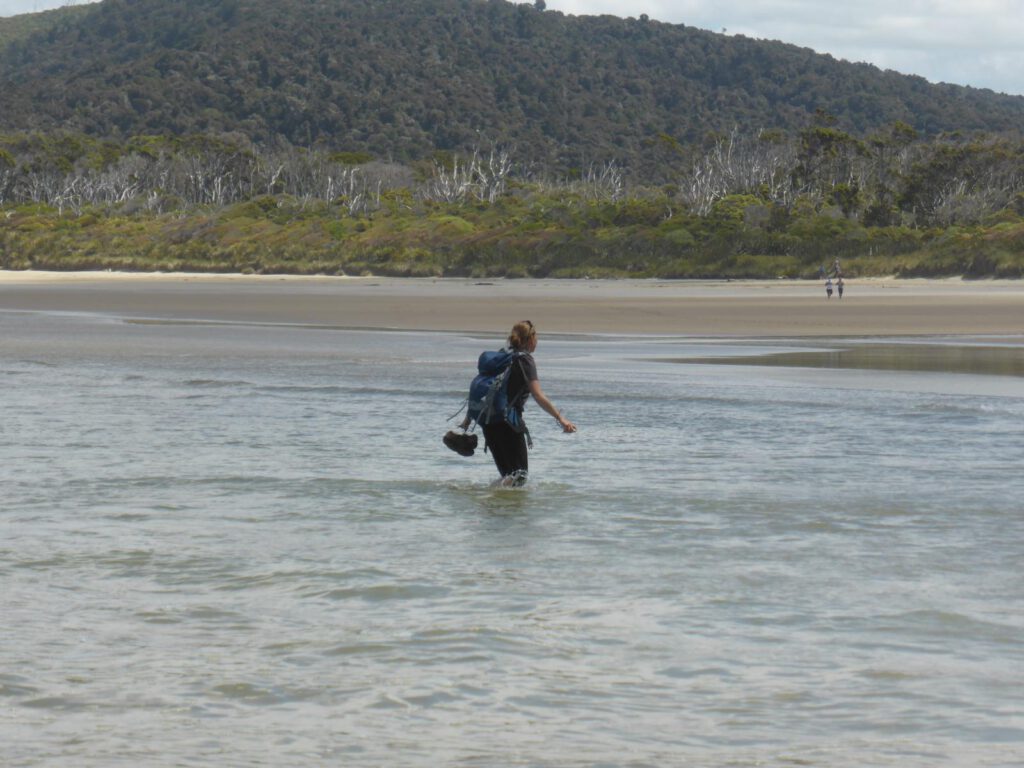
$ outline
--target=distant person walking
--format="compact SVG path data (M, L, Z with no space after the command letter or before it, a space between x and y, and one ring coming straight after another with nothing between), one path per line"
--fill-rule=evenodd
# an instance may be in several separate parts
M842 299L844 290L844 282L842 278L843 277L839 277L836 284L836 287L839 299Z
M827 278L825 285L827 297L829 300L833 296L833 284L831 278Z

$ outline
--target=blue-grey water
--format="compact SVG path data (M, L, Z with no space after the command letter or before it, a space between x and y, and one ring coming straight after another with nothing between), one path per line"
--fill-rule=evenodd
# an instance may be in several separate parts
M275 326L129 322L97 316L0 312L0 765L9 766L1020 766L1024 759L1024 377L1013 372L1024 354L1022 340L932 340L929 360L951 351L949 371L941 365L872 366L872 359L906 359L871 340L791 342L542 337L537 357L544 389L581 430L566 436L533 404L526 410L536 443L526 490L495 490L489 455L461 458L440 444L481 351L500 340L459 334L361 332ZM1003 365L962 364L964 348L992 350ZM839 349L853 350L856 365L828 365Z

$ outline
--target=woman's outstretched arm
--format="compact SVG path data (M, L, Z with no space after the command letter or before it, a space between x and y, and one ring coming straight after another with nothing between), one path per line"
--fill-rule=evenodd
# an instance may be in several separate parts
M577 431L577 427L567 419L563 417L561 413L544 393L537 379L530 381L529 386L530 392L533 398L544 411L553 416L566 433L572 433Z

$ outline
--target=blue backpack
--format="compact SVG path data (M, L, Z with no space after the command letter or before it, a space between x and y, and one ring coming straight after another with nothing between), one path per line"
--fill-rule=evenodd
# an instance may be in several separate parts
M466 405L469 419L476 424L486 425L505 422L518 432L527 434L527 438L530 443L529 433L521 417L519 410L529 393L524 390L515 400L510 400L508 392L510 376L513 365L518 364L522 353L507 349L496 351L484 351L478 359L478 373L471 382Z

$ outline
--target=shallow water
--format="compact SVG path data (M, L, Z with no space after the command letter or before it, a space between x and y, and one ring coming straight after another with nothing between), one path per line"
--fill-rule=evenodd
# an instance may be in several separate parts
M359 332L277 326L135 323L89 315L0 313L0 381L5 415L0 433L0 615L0 764L17 766L206 765L498 766L1019 765L1024 759L1024 605L1023 379L996 368L909 366L804 367L798 355L832 355L850 342L545 337L537 356L544 388L581 430L566 437L532 404L526 413L536 441L526 490L493 490L490 457L460 458L440 445L480 350L496 341L457 335ZM992 340L944 340L959 361ZM1001 339L1001 354L1020 365L1021 340ZM908 357L936 358L907 341Z

